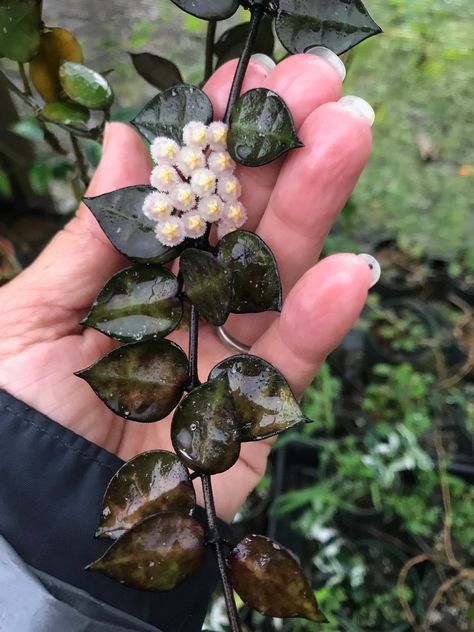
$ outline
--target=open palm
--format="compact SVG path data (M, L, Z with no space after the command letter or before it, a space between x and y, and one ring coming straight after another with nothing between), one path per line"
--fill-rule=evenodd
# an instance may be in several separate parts
M368 157L371 143L370 123L340 101L341 81L333 67L318 56L296 55L283 61L272 71L256 61L251 62L243 90L265 85L280 94L290 107L305 147L270 165L255 169L242 168L239 174L243 187L242 200L249 210L250 220L245 228L256 231L273 250L280 268L285 298L283 313L231 316L225 328L238 339L253 346L251 351L280 368L298 395L302 393L328 354L349 330L363 306L371 280L369 267L361 258L348 254L332 256L314 265L322 249L325 236L353 188ZM1 289L0 386L61 424L126 460L148 449L172 449L169 434L170 418L154 424L141 424L122 420L105 407L85 382L72 374L91 364L117 344L96 331L80 327L78 323L88 310L102 284L114 273L129 263L112 247L88 210L82 204L76 216L52 241L36 261L16 279ZM96 195L130 185L146 183L151 169L144 145L133 130L122 124L110 124L106 132L103 157L88 194ZM217 511L222 518L229 520L265 471L269 442L243 443L240 459L231 470L214 478ZM200 329L199 372L204 381L213 365L234 352L219 340L214 329L204 324ZM215 119L222 118L236 62L229 62L214 74L205 88L214 105ZM178 330L172 337L186 350L188 333Z

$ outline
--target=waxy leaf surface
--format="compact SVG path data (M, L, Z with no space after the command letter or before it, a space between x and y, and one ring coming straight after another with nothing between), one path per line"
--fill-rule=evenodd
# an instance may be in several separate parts
M143 342L125 346L113 351L90 367L75 374L87 381L103 402L114 412L124 418L142 422L155 422L167 416L174 408L180 400L187 380L188 362L186 355L178 345L166 340L161 341Z
M380 28L370 16L361 0L296 0L279 0L279 8L276 23L276 32L283 46L291 53L302 53L311 46L325 46L339 55L354 47L362 41L381 32Z
M210 100L202 90L191 85L181 84L163 91L151 100L136 116L131 122L147 141L152 142L155 137L162 136L174 139L178 143L182 144L182 131L185 125L192 121L198 121L208 124L213 120L213 109Z
M176 328L181 320L183 309L181 300L178 296L179 288L177 278L164 268L155 266L136 266L119 272L111 278L100 292L89 314L82 324L92 327L117 340L124 342L135 342L163 338Z
M88 566L87 570L98 571L130 587L142 590L157 591L169 591L181 583L201 566L205 553L204 533L200 524L194 518L171 512L162 512L149 517L128 531L113 544L103 557Z
M138 74L150 84L160 90L165 90L177 84L181 84L183 80L180 71L173 62L169 60L154 54L153 53L130 53L134 66Z
M112 104L114 97L111 87L107 80L97 72L81 64L67 61L61 64L59 71L59 76L62 87L70 99L88 108L95 110L107 110Z
M26 62L33 58L38 52L40 44L41 14L41 0L3 0L0 4L0 57L5 57L20 62Z
M230 312L233 293L232 288L232 275L226 268L222 266L212 254L196 249L187 249L182 254L180 260L180 270L183 276L186 294L189 299L197 309L200 315L206 319L210 324L217 326L224 324Z
M218 260L224 267L232 272L233 296L231 307L231 311L237 313L256 313L264 311L280 311L282 306L282 289L277 264L271 251L262 239L255 234L247 231L237 230L227 235L219 242L218 253Z
M311 587L305 577L299 564L291 553L280 545L263 536L251 535L244 538L231 552L227 560L230 578L233 587L242 599L251 607L267 616L282 618L300 617L317 622L327 622L326 617L319 609Z
M223 33L214 46L214 51L218 59L217 64L219 66L232 59L239 58L244 48L245 41L250 29L250 23L247 22L233 27ZM258 53L265 54L271 57L273 56L275 40L272 27L273 21L269 16L264 16L261 20L253 48L253 54Z
M150 186L144 185L138 185L124 188L92 198L84 198L84 202L95 216L103 231L117 250L134 262L143 263L166 263L178 256L182 249L186 247L186 241L177 247L171 248L162 245L156 237L155 232L156 223L146 217L142 211L144 200L154 189Z
M240 451L239 433L233 404L229 391L229 384L226 374L216 379L205 383L192 391L180 404L176 410L172 421L171 434L174 449L184 463L193 470L201 473L214 474L226 471L237 461Z
M274 367L257 356L243 354L229 357L214 367L209 376L210 380L227 375L240 431L240 441L254 441L276 435L291 427L300 423L309 421L304 415L296 399L283 375Z
M62 102L55 102L47 103L42 110L42 115L46 118L52 121L56 121L67 125L71 124L78 125L86 125L90 117L90 113L88 109L76 103L72 102L60 101Z
M239 4L238 0L172 0L173 3L186 12L196 17L206 20L223 20L232 16L238 8Z
M187 471L176 455L165 451L151 451L136 456L121 467L111 480L104 496L102 507L100 526L96 533L96 537L107 537L115 539L149 516L161 512L173 512L186 515L191 513L195 507L195 493Z

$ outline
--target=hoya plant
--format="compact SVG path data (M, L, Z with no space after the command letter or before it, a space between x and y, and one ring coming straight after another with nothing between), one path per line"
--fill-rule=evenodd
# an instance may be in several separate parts
M240 6L251 12L223 121L214 121L212 104L201 88L179 83L167 87L148 103L132 122L148 143L154 164L149 185L129 187L85 200L112 245L133 264L113 276L101 290L83 323L123 344L77 375L87 381L104 404L122 418L145 424L158 423L172 412L171 440L175 453L156 449L134 457L114 475L105 493L97 536L114 540L106 553L88 567L135 589L169 592L199 568L209 546L215 551L232 632L241 630L233 591L249 606L270 617L300 617L320 623L326 620L295 557L278 543L259 535L248 535L236 544L225 541L219 532L213 496L212 477L230 469L238 459L242 443L266 439L307 421L283 374L261 358L240 352L217 364L202 384L197 369L199 333L202 326L222 327L230 315L281 310L282 294L278 268L270 249L258 236L242 229L248 216L242 202L237 166L258 167L302 146L288 107L277 93L260 87L241 94L245 73L263 24L272 27L289 54L300 53L313 46L327 46L339 55L380 30L359 0L171 0L181 9L210 22L207 44L209 68L213 68L215 55L215 22L231 17ZM105 121L112 97L107 82L82 65L79 49L63 30L46 29L40 22L40 1L24 0L0 3L0 22L8 24L5 11L13 11L17 19L32 27L25 43L4 37L0 53L30 66L30 76L47 104L37 114L40 121L54 120L71 133L83 129L90 109L102 110ZM181 326L185 314L189 322L189 346L187 353L167 336ZM206 532L194 516L198 478L202 486L208 525Z

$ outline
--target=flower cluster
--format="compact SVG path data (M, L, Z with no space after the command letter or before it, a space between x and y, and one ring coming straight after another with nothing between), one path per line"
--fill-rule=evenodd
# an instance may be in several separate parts
M151 146L151 153L155 166L151 174L151 184L155 190L146 197L143 207L144 214L150 219L156 221L156 237L165 246L175 246L182 242L186 237L196 239L204 235L208 223L216 222L218 238L242 226L247 221L247 212L239 200L241 193L241 185L234 172L236 166L226 149L227 125L221 122L214 122L207 126L199 122L190 122L183 128L183 146L168 137L156 137Z

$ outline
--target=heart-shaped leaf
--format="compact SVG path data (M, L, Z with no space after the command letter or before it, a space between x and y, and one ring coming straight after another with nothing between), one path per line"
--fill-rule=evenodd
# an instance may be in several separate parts
M186 246L185 242L176 247L170 248L161 244L156 237L155 232L156 223L145 216L142 210L145 197L154 190L151 186L139 185L124 188L92 198L84 198L85 203L94 215L106 235L117 250L133 261L140 263L165 263L174 259Z
M136 456L121 467L111 480L105 493L102 506L100 526L96 533L96 537L118 538L131 528L149 516L161 512L173 512L181 514L190 514L195 507L195 493L186 468L174 454L164 451L151 451Z
M88 316L81 324L92 327L113 338L125 342L132 342L156 339L165 337L178 326L182 316L183 309L181 300L178 296L179 286L175 276L162 267L148 266L136 266L119 272L108 281L100 292Z
M26 62L33 58L38 52L40 44L41 16L41 0L5 0L0 3L0 57L5 57L20 62Z
M107 80L97 72L81 64L67 61L61 64L59 72L59 78L63 89L70 99L88 108L95 110L108 110L112 104L114 97L113 92Z
M45 101L48 103L59 101L61 97L62 89L59 78L59 72L61 61L68 61L82 63L83 59L82 49L79 43L72 33L62 28L46 28L41 34L40 48L38 53L30 63L30 77L35 87Z
M282 289L277 264L271 251L262 239L253 233L241 230L237 230L228 234L219 242L218 251L218 261L228 270L232 271L233 295L231 311L237 313L256 313L264 311L280 311L282 306Z
M147 52L138 54L130 53L131 59L138 74L150 84L160 90L164 90L174 86L183 82L181 74L176 65L172 61L156 55Z
M188 361L186 355L178 345L166 340L126 345L111 352L89 368L75 374L87 381L102 401L114 412L124 418L142 422L153 422L164 418L173 410L181 398L188 375Z
M239 4L238 0L172 0L173 3L186 12L196 17L206 20L223 20L232 16L236 11Z
M180 260L180 270L183 276L186 294L198 310L199 314L211 324L217 326L224 324L230 312L232 297L232 274L220 264L212 254L196 249L187 249L182 254Z
M286 380L277 369L257 356L243 354L229 357L214 367L209 376L210 381L227 373L230 389L240 430L240 441L251 441L263 439L280 433L300 423L310 421L303 414L299 405Z
M329 2L325 0L279 0L279 8L276 23L276 32L283 46L291 53L301 53L313 46L325 46L339 55L347 51L369 37L381 33L381 29L370 16L361 0L333 0Z
M182 143L182 131L185 125L192 121L198 121L208 124L213 120L213 109L210 100L202 90L190 85L182 84L168 89L154 97L136 116L131 122L147 141L152 142L158 135L174 139L177 143Z
M274 92L265 88L255 88L243 94L237 102L232 112L227 142L229 151L233 159L243 165L254 167L266 164L292 149L304 146L297 135L292 115L283 100Z
M316 622L327 622L326 618L319 608L311 587L295 557L287 549L263 536L251 535L244 538L230 553L227 561L232 585L243 601L251 607L267 616L285 618L301 617Z
M214 46L214 52L218 58L217 65L219 66L232 59L239 58L243 51L246 39L250 29L250 23L247 22L233 27L223 33ZM260 23L253 47L253 53L260 53L273 57L275 40L272 27L273 21L269 16L264 16Z
M233 404L229 391L229 384L226 374L216 379L205 383L192 391L180 404L174 414L171 430L171 436L174 449L183 462L189 467L195 471L208 474L216 474L226 471L237 461L240 451L239 433Z
M158 591L169 591L181 583L201 566L205 553L204 533L202 527L194 518L171 512L165 512L152 515L127 532L112 545L103 557L88 566L87 570L98 571L130 587L141 590Z
M90 113L88 109L74 102L69 102L63 101L61 102L55 102L47 103L42 111L42 115L46 118L52 121L57 121L66 124L85 125L89 121Z

